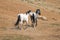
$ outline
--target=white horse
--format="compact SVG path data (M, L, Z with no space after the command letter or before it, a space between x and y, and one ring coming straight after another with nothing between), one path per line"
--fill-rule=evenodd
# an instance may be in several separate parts
M15 25L16 26L20 23L21 28L22 27L24 20L28 26L28 19L29 13L32 11L30 10L26 12L26 14L21 13L19 14L18 15L17 21ZM18 27L19 29L19 26Z
M33 27L37 26L37 21L38 15L41 15L40 10L41 9L37 9L36 12L31 12L30 15L31 20L32 24Z

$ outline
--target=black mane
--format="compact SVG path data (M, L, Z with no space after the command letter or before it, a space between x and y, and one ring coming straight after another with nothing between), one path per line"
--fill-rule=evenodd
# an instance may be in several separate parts
M30 10L25 13L28 14L32 11Z
M41 15L40 9L37 9L36 11L36 15L37 14Z

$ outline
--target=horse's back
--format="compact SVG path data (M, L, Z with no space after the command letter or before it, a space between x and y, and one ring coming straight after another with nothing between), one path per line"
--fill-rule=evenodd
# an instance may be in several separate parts
M20 15L22 21L23 20L28 20L28 15L24 14L17 14Z

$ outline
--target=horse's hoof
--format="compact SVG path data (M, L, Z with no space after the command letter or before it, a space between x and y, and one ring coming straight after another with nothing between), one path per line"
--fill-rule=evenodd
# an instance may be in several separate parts
M34 28L34 25L31 26Z
M36 24L35 26L37 26Z
M18 29L21 30L21 28Z
M18 26L14 27L17 29L20 27Z

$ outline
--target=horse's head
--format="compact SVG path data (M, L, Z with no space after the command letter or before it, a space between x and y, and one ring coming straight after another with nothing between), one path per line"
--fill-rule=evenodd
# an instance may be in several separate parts
M37 9L36 11L36 15L37 14L41 15L40 10L41 9Z
M30 10L29 10L25 13L28 14L32 11Z

